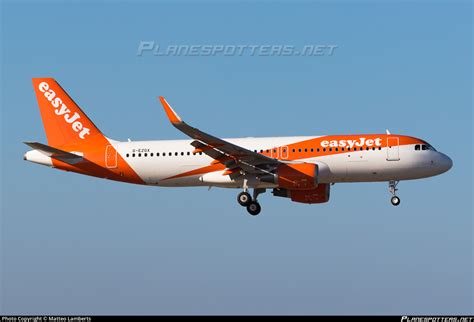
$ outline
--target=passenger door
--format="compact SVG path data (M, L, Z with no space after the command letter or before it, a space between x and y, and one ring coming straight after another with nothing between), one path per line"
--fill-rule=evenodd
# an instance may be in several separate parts
M398 161L400 160L399 153L399 138L397 137L387 137L387 161Z
M116 168L117 166L117 152L112 145L108 145L106 148L105 156L106 166L108 168Z

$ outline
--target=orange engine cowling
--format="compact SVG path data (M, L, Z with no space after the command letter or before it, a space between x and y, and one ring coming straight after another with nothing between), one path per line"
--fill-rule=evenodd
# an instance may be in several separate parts
M264 182L269 182L277 184L281 188L289 189L294 190L304 190L313 189L317 187L318 171L318 165L310 163L300 163L298 164L284 164L279 166L274 175L265 175L260 177L260 180Z
M292 201L297 202L309 204L320 203L324 203L329 201L330 195L330 184L319 184L316 188L307 190L296 190L282 189L278 188L273 190L273 195L281 197L291 198Z

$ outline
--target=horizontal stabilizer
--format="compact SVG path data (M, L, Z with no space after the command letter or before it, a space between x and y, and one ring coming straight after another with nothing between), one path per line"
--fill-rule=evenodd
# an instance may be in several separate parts
M49 157L53 158L71 165L84 161L84 159L82 155L77 154L61 150L41 143L35 142L24 142L25 144Z

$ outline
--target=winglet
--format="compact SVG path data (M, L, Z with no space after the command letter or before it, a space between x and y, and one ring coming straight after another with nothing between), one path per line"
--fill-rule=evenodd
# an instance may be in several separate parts
M171 107L163 96L160 96L159 98L171 123L174 124L178 124L182 122L181 118L178 115Z

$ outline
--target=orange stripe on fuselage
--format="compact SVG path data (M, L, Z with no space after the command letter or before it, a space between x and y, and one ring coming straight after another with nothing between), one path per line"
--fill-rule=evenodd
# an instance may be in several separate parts
M174 179L191 176L195 175L204 174L221 170L223 170L226 168L224 164L219 163L217 164L211 164L211 165L200 168L190 171L183 173L170 177L163 179L164 180Z
M111 143L103 136L103 142L94 146L73 146L61 147L62 150L70 152L82 152L85 161L72 165L63 162L56 159L52 159L53 165L54 167L62 170L75 172L86 175L113 180L137 184L146 184L131 167L113 147L108 148L117 155L117 167L113 168L107 168L105 161L106 155L106 147Z
M288 157L284 160L296 160L331 155L354 152L354 146L348 151L348 146L342 147L338 146L337 148L330 145L323 147L322 142L326 141L330 142L335 141L339 142L343 141L348 142L352 140L360 143L363 137L367 143L367 140L372 140L381 139L381 145L376 145L374 144L370 146L366 145L357 146L357 151L362 151L373 147L377 148L379 147L383 148L387 147L387 137L395 138L399 138L399 145L420 144L426 143L426 142L416 138L407 136L380 134L368 134L366 135L338 135L324 136L277 147L265 149L262 154L271 158L273 149L277 149L281 153L281 147L287 147L288 151Z
M337 147L327 146L325 152L321 142L326 141L337 141L338 143L342 140L347 142L350 140L361 142L361 138L364 138L366 143L369 140L381 139L380 145L372 145L368 148L376 147L387 148L387 138L399 138L399 145L422 144L426 144L426 142L414 137L390 134L368 134L366 135L337 135L323 136L286 145L256 150L260 154L270 157L272 157L272 150L277 149L278 153L281 153L282 148L287 148L287 152L288 158L284 159L280 157L277 159L284 160L294 161L311 158L347 153L356 152L353 147L349 150L345 147ZM225 165L218 163L214 160L210 165L170 177L162 180L173 179L208 173L226 169ZM357 152L362 151L366 151L367 145L357 146ZM258 151L262 150L264 151L261 153Z

